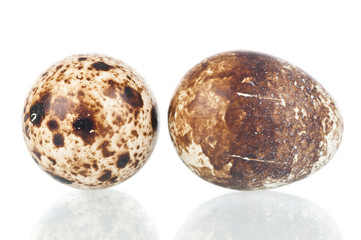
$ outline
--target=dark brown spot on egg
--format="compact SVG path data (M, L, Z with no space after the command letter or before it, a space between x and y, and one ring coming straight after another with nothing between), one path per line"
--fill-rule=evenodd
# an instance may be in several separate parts
M109 180L111 178L112 172L109 170L104 170L102 175L100 175L102 176L97 179L102 182Z
M77 136L81 137L85 144L89 144L93 143L95 135L95 124L94 120L90 117L82 117L77 119L73 122L73 126L74 132Z
M139 161L138 159L137 159L134 164L133 167L136 168L138 167Z
M41 97L39 101L35 102L30 108L29 114L30 118L30 122L34 125L38 127L41 123L43 120L45 116L45 114L48 110L50 102L51 95L50 94L46 94Z
M130 160L130 157L129 152L125 152L127 153L121 154L118 158L117 163L117 167L119 168L123 168L127 165Z
M91 168L91 165L90 164L85 163L84 162L83 167L89 169Z
M82 175L84 177L88 177L88 176L87 172L88 174L87 170L82 170L84 171L79 171L78 174Z
M100 148L102 152L103 157L109 157L114 155L116 153L113 151L109 151L109 148L108 150L110 143L110 142L106 140L107 141L105 141L101 144Z
M95 163L94 162L92 166L96 172L97 170L98 172L99 168L98 165Z
M112 177L109 181L109 182L114 183L116 183L118 178L118 176L114 176L116 177Z
M124 89L123 94L121 94L121 96L123 100L134 108L138 108L143 107L143 100L140 93L135 90L132 88L128 86L127 85Z
M124 119L119 115L118 114L115 118L115 120L113 122L114 125L116 125L120 126L124 123Z
M63 65L59 65L56 67L56 71L58 71L61 67L62 69Z
M59 126L56 120L51 120L49 121L48 121L47 125L49 129L49 130L53 131L57 130Z
M137 131L136 130L132 130L131 133L131 134L137 138L139 137L139 135Z
M35 150L31 152L35 155L38 160L40 160L42 155L37 151Z
M50 157L48 157L48 158L52 165L56 165L56 160Z
M77 59L79 60L77 61L84 61L88 59L85 57L81 57Z
M114 68L114 67L107 64L103 62L96 62L92 64L92 67L97 70L104 71L108 71L113 68Z
M158 128L158 118L157 109L153 104L151 111L151 125L154 133L155 132L156 132Z
M53 137L53 142L55 146L59 148L60 147L64 147L64 139L63 135L59 134L55 134Z
M139 113L140 113L138 109L134 111L134 117L135 121L134 119L134 125L137 126L138 122L136 119L138 118Z
M65 178L54 174L48 171L46 172L56 180L64 184L71 184L74 182Z

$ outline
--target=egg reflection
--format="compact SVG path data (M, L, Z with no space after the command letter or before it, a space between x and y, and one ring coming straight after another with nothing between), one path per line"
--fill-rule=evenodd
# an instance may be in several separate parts
M35 227L33 231L30 239L35 240L63 239L61 240L72 239L83 240L96 239L149 240L155 240L159 239L154 225L142 207L131 197L123 193L111 190L102 190L98 191L80 191L67 195L47 211L41 218Z
M294 196L270 191L263 191L261 192L241 192L224 195L205 203L189 216L176 235L175 240L187 240L191 239L204 240L234 240L239 239L246 240L250 239L255 240L285 240L302 239L313 240L318 239L337 240L341 239L341 235L336 224L324 210L310 202Z

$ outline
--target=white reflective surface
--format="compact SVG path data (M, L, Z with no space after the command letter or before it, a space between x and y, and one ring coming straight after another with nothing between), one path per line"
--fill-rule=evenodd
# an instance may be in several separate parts
M269 191L261 191L259 192L240 192L227 194L204 203L189 216L181 227L176 235L175 240L187 240L191 239L202 240L297 240L316 240L322 239L333 240L337 240L341 239L341 235L335 223L324 210L310 202L295 196Z
M159 239L154 225L142 207L131 197L123 193L111 190L101 190L99 191L79 191L65 196L45 213L34 228L30 239L37 240L60 240L74 239L81 240L102 239L111 240L115 239L130 240L154 240Z

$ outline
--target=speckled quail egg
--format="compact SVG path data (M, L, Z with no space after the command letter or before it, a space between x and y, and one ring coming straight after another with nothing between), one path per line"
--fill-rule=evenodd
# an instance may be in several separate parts
M304 178L324 166L332 157L340 145L343 129L343 121L339 110L331 96L315 79L299 68L281 59L261 53L245 51L235 51L218 54L207 59L198 64L189 71L179 85L170 103L168 115L168 123L171 138L181 159L197 175L210 182L224 187L245 190L252 190L278 187Z
M109 187L124 181L133 175L145 164L153 149L156 141L158 120L156 101L144 81L131 67L116 59L107 56L95 54L84 54L71 56L62 60L51 67L40 76L28 95L23 112L23 129L26 145L34 160L41 168L55 179L63 183L77 188L88 189L97 189Z

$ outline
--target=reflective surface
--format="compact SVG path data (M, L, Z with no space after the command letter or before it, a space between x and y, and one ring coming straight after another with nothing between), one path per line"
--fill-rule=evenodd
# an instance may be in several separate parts
M131 197L123 193L111 190L100 190L98 191L80 191L67 195L47 211L41 218L33 231L30 239L42 239L46 240L61 239L72 239L83 240L95 239L150 240L154 240L159 239L154 225L141 206Z
M204 240L231 240L235 239L270 240L288 240L299 239L311 240L318 239L337 240L341 239L341 235L335 223L324 210L310 202L295 196L269 191L263 191L259 192L239 192L221 196L203 204L191 214L183 224L176 235L175 240L187 240L191 239Z

